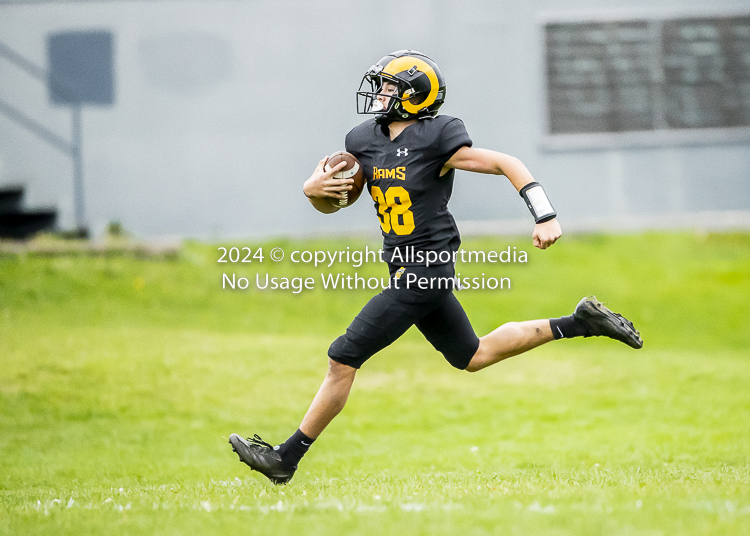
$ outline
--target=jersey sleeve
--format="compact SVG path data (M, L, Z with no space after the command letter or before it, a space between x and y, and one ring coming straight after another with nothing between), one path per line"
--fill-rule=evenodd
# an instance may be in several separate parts
M364 150L371 141L372 137L367 135L373 127L374 123L371 119L353 128L345 137L345 150L359 159Z
M345 138L345 151L352 154L356 157L358 152L359 146L356 142L356 136L353 130L348 133Z
M471 147L473 143L466 130L463 122L459 118L454 118L445 124L441 132L438 144L438 152L441 164L441 168L454 155L457 150L464 146Z

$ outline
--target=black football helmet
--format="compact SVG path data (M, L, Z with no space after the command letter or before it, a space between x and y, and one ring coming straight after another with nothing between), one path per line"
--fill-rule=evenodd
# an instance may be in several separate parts
M385 56L369 69L364 76L357 92L357 114L376 114L378 122L387 122L435 116L444 101L446 90L444 78L438 66L427 56L419 52L411 50L400 50ZM385 107L378 99L385 82L395 84L398 90L392 95L388 94L390 99Z

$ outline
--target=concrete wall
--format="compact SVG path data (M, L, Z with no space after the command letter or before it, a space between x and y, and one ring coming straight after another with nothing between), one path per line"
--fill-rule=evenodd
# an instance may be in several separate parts
M393 49L414 48L436 59L448 81L447 101L441 113L462 117L477 146L496 149L520 157L545 186L562 218L626 216L711 210L750 210L750 144L746 140L651 147L551 151L543 148L544 124L543 52L540 20L550 13L611 13L623 4L614 0L574 0L570 2L505 0L381 2L267 0L251 1L198 1L45 3L0 4L0 40L36 63L46 65L46 39L49 32L109 29L115 36L115 106L86 108L83 115L87 218L94 231L100 232L109 220L121 220L125 228L141 236L170 235L211 237L264 235L335 230L366 230L376 236L378 228L371 204L364 198L352 208L327 217L314 212L301 193L301 185L323 155L342 149L345 133L364 118L355 114L355 92L366 68ZM29 203L59 206L64 226L73 226L72 167L69 159L0 114L0 184L26 183ZM505 179L458 173L451 209L459 220L509 220L529 217L519 197ZM70 114L66 109L49 105L45 87L0 58L0 96L67 138L70 132ZM705 11L705 3L694 0L664 0L656 13ZM618 14L649 13L653 2L636 0ZM747 10L747 3L717 0L711 9Z

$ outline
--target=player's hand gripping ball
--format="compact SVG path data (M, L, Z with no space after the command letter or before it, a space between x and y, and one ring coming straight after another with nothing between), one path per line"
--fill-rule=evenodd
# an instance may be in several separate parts
M354 180L351 190L343 191L344 199L327 198L329 203L338 208L345 208L353 204L359 197L363 190L365 181L363 172L359 162L352 154L344 151L340 151L331 155L324 166L324 170L327 172L344 160L347 164L332 176L333 178L340 179L346 179L350 178Z

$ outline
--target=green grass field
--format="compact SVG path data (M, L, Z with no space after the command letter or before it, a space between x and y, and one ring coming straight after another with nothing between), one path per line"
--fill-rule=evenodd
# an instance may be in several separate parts
M294 431L325 374L328 348L374 291L315 291L221 290L222 273L319 278L328 269L289 262L291 250L378 247L360 240L243 243L236 246L264 247L264 263L219 265L217 247L186 243L178 260L146 260L125 256L0 256L0 534L423 534L602 535L749 534L750 525L750 234L586 235L568 236L546 253L533 250L526 239L472 239L464 242L465 250L526 249L530 258L526 264L462 264L458 270L465 276L510 277L511 290L462 291L458 295L480 336L503 322L569 314L580 297L592 293L634 321L646 343L640 352L606 339L559 341L476 374L454 370L413 330L361 368L347 407L315 444L291 484L277 488L239 462L225 440L232 431L278 443ZM381 277L385 268L372 264L357 268L337 264L335 271ZM266 256L273 246L284 247L288 258L276 264Z

